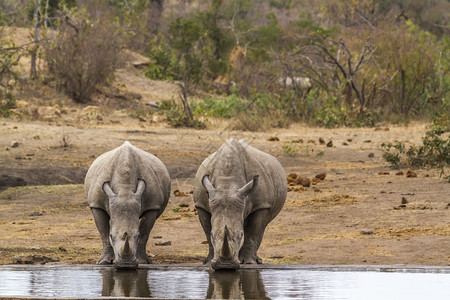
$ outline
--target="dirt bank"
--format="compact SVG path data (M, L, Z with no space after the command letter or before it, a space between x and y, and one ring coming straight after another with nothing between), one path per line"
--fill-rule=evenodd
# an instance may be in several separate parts
M196 170L205 157L214 151L229 137L244 138L252 145L277 157L288 172L311 179L320 173L326 173L325 180L314 180L308 188L298 185L290 187L286 204L279 216L269 225L259 252L265 263L286 264L392 264L450 265L450 216L449 205L450 185L433 170L416 170L417 177L407 177L389 169L381 157L379 146L382 142L398 140L419 141L426 129L424 125L405 127L390 127L386 130L364 129L318 129L299 126L262 133L244 133L217 129L209 130L171 129L162 124L144 123L134 120L113 124L67 125L44 122L16 122L9 120L0 120L0 189L0 264L10 264L29 255L45 256L58 261L52 263L94 263L100 254L101 243L85 198L82 184L86 170L96 157L128 140L137 146L158 156L167 165L172 177L172 193L176 190L183 192L179 197L172 195L169 205L153 229L148 246L155 263L200 263L207 251L204 236L193 207L191 191ZM170 246L155 246L156 241L172 241ZM333 142L332 148L320 143L320 138ZM18 147L10 147L13 141L18 141Z

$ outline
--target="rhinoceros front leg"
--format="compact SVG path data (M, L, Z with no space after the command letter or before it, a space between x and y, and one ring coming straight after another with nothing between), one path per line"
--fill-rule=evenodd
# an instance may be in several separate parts
M244 243L240 251L240 255L239 255L241 263L246 264L262 264L262 259L257 256L257 251L262 241L265 229L267 225L268 215L269 209L262 209L254 212L248 216L245 222L244 233Z
M92 213L94 217L95 223L101 237L103 248L102 252L97 264L112 264L114 257L114 251L110 243L109 238L110 228L109 223L110 217L107 212L101 209L95 208L91 208Z
M200 222L205 233L206 237L209 247L209 252L207 256L203 262L205 264L210 262L214 256L214 250L211 241L211 228L212 230L211 221L211 214L203 209L199 208L198 210L198 214Z
M146 251L146 247L150 233L158 216L158 210L149 210L144 213L141 217L139 230L140 238L138 243L137 254L137 258L140 264L146 264L151 263L151 259L147 256Z

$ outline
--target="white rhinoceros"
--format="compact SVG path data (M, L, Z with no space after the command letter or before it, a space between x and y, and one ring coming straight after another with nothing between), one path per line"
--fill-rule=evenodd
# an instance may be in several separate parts
M229 139L214 153L209 156L200 166L195 178L194 195L195 206L198 210L199 218L209 244L209 253L204 263L211 262L212 269L238 269L240 263L251 264L263 262L257 255L257 251L261 243L265 229L269 222L273 220L283 207L287 194L286 172L276 158L252 147L245 142Z
M150 232L156 219L161 215L168 202L171 186L169 174L165 166L157 157L134 146L126 141L122 146L107 152L98 157L89 168L85 180L85 193L87 198L103 243L103 250L97 264L113 264L119 268L136 268L139 263L149 263L150 261L146 253L146 246Z

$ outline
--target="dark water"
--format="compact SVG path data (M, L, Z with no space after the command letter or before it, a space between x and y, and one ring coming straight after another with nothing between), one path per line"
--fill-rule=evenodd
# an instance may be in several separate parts
M141 269L134 271L117 271L107 268L101 269L56 268L0 269L0 296L70 297L83 298L107 296L122 297L181 298L260 299L283 299L287 298L306 299L450 299L450 274L426 273L347 272L288 269L284 270L272 269L246 269L235 272L214 272L202 270L157 270Z

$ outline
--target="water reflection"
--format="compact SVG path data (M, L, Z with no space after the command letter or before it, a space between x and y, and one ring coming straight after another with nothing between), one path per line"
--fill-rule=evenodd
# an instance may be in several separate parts
M109 270L101 270L103 286L102 287L102 296L123 297L151 297L150 289L147 280L148 274L148 270L139 269L137 270L123 270L119 271L113 270L107 269Z
M265 289L260 272L259 270L240 270L239 272L225 271L216 271L210 272L208 289L206 297L208 299L269 299L266 295Z
M448 285L450 274L428 273L394 273L372 272L338 272L289 269L265 269L259 270L243 269L237 272L211 271L177 268L166 270L140 269L133 271L117 271L111 268L88 268L55 266L47 268L19 268L7 267L0 270L0 296L31 297L82 298L106 296L111 297L181 298L207 299L284 299L288 298L305 299L450 299L450 292Z
M111 269L100 270L102 277L102 296L115 297L148 297L181 298L186 296L198 298L217 299L268 299L264 286L261 275L259 270L240 270L239 272L229 271L217 271L203 272L186 270L170 271L148 270L143 269L124 271L118 271Z

